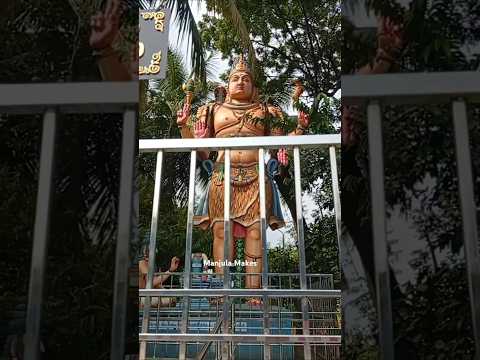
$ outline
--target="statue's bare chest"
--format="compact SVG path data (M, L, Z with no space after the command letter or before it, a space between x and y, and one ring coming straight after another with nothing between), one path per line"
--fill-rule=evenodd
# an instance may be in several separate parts
M262 113L260 109L240 110L235 110L221 106L214 112L214 128L216 136L231 136L236 134L243 135L251 134L252 135L263 135L264 131L263 122L257 120L263 118ZM257 121L252 120L255 117Z

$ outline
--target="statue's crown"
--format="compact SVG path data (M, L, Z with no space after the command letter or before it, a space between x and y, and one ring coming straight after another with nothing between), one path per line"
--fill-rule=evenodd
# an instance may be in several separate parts
M244 59L243 54L240 54L238 58L234 63L230 73L230 76L237 72L246 72L250 74L251 76L251 71L247 63Z

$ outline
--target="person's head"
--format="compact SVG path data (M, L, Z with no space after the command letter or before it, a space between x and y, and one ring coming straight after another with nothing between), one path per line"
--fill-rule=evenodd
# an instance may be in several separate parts
M144 260L148 260L149 256L149 249L147 245L146 244L143 248L142 252L143 254L143 258Z
M214 93L215 97L217 103L223 103L225 100L227 93L227 91L225 87L221 85L219 85L214 89Z
M253 100L255 93L255 86L253 81L253 77L242 55L240 57L236 64L233 68L229 75L228 90L228 100L232 99L244 102L249 102Z

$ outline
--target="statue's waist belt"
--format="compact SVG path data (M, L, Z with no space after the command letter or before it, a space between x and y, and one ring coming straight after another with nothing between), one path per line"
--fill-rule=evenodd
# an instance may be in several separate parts
M252 165L244 166L232 165L231 170L231 184L235 186L244 186L250 184L258 179L258 168L257 164L250 164ZM212 177L212 183L218 186L222 185L224 180L224 168L223 163L216 163Z
M254 137L259 136L259 135L251 133L246 133L234 132L236 133L232 133L215 136L218 138L223 138L240 137ZM225 129L220 129L223 130Z

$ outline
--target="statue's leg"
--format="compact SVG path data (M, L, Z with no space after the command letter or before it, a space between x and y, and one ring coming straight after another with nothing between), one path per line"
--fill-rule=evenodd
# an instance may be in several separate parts
M245 261L252 261L256 262L256 265L250 266L250 265L245 267L247 274L252 273L262 273L262 247L260 227L260 223L258 222L248 227L245 241ZM261 288L261 275L247 275L246 279L245 288Z
M223 222L216 222L213 226L213 256L215 262L221 262L228 259L224 259L224 227ZM223 267L216 264L215 271L216 273L223 274ZM230 247L230 258L227 260L233 261L234 248L232 244Z

